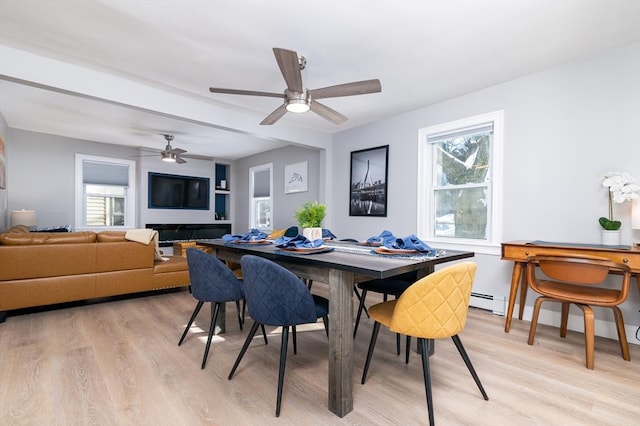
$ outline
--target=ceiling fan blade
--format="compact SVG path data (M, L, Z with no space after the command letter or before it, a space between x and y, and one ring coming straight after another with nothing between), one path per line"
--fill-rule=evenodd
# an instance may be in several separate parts
M285 115L287 111L285 105L283 104L266 117L260 124L261 125L269 125L273 124Z
M309 95L312 99L322 99L326 98L350 96L381 92L381 82L377 79L371 79L373 80L368 80L343 84L307 91Z
M176 163L181 164L187 163L188 162L180 157L176 157Z
M284 93L278 93L255 91L245 90L227 89L210 87L209 90L213 93L231 94L242 95L258 96L269 97L283 98L285 97Z
M274 55L289 90L290 91L299 93L303 92L302 80L300 67L297 52L279 48L273 48Z
M182 154L187 152L186 150L179 148L174 148L169 151L170 153L177 155Z
M345 116L321 103L314 101L310 102L310 109L317 114L326 119L336 124L341 124L349 119Z

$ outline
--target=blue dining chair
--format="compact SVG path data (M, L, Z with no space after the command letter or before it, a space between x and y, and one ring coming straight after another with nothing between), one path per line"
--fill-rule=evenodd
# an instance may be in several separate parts
M213 307L213 313L208 333L208 337L202 362L201 369L205 367L215 326L222 304L231 301L235 301L238 312L239 325L241 330L244 321L241 315L240 301L244 300L244 294L242 283L226 265L216 257L196 249L188 248L186 251L192 295L198 301L195 308L178 344L180 346L186 337L191 326L205 302L211 302Z
M250 331L228 377L230 381L236 371L252 340L259 325L282 326L282 337L279 368L276 410L276 418L280 415L289 331L293 327L295 352L295 325L314 323L322 317L327 334L328 299L316 295L312 295L304 283L290 271L274 262L267 259L251 255L246 255L241 258L241 264L244 276L245 295L248 313L254 321Z

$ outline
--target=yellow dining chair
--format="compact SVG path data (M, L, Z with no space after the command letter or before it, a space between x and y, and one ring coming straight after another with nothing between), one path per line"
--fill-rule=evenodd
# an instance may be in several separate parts
M431 347L434 339L451 337L481 393L484 399L489 399L462 344L459 334L465 326L472 286L477 267L474 262L466 261L439 270L417 281L402 293L398 299L377 304L369 307L369 315L375 321L361 383L365 383L381 323L393 332L416 337L421 354L429 420L430 425L434 425L434 417L427 341Z
M607 307L613 309L623 359L629 361L630 357L623 317L618 305L623 303L627 298L631 275L629 267L603 258L583 256L529 256L527 267L527 280L529 287L541 295L536 299L530 329L528 344L533 345L541 303L548 301L562 302L560 336L566 337L569 308L572 302L584 312L584 327L586 367L590 369L594 369L594 348L595 344L594 329L594 313L591 306ZM601 286L608 278L613 276L612 272L621 277L620 284L615 288ZM538 269L544 276L539 278L536 273Z

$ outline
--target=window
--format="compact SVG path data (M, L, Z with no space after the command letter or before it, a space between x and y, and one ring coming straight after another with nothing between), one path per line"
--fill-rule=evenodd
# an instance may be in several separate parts
M79 229L83 228L98 229L123 228L134 228L135 184L135 165L134 161L89 156L77 154L76 159L76 214L75 227Z
M272 176L272 164L268 164L250 168L250 220L249 227L265 231L271 231L272 229Z
M502 142L503 112L499 111L426 128L419 130L418 232L428 240L437 242L439 246L450 244L495 247L500 241L501 185L502 161Z

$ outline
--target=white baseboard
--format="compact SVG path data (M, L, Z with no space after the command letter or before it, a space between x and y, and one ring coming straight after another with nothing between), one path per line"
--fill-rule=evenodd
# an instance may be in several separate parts
M470 306L490 311L494 314L504 316L506 313L506 296L497 296L478 293L472 292L471 295Z

